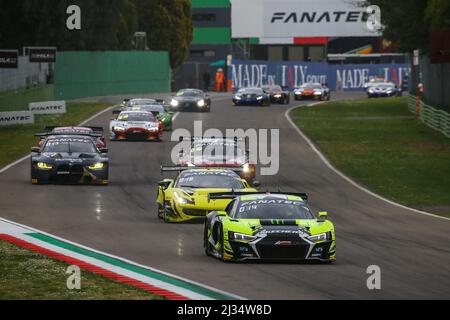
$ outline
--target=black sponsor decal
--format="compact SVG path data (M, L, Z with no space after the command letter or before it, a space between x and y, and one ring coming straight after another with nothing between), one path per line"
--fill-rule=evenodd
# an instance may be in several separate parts
M278 23L329 23L352 22L366 22L368 18L367 13L360 11L336 11L330 12L327 11L323 12L277 12L273 13L271 20L271 24Z
M29 61L32 62L41 63L45 63L56 62L56 49L52 48L48 49L44 48L30 48L29 51Z
M33 107L32 106L31 111L48 111L63 110L63 106L59 105L57 106L39 106Z
M5 123L10 122L21 121L19 122L25 121L29 121L31 120L31 116L3 116L1 117L0 118L0 123Z
M6 68L17 69L18 67L18 53L17 51L7 50L0 50L0 68Z

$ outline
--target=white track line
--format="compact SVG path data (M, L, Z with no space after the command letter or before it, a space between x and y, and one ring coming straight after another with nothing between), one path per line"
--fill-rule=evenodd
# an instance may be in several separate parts
M293 110L299 108L298 106L289 109L285 114L285 116L289 122L294 128L297 132L308 144L312 149L319 157L323 161L327 167L333 171L342 178L357 188L366 193L378 199L390 204L412 212L436 218L444 220L450 221L450 218L440 216L430 213L416 209L405 206L390 200L379 195L369 190L357 183L333 166L326 158L318 149L315 145L301 130L294 122L291 117L290 114ZM322 103L318 103L310 105L312 106L317 105Z
M120 257L107 253L94 249L72 241L59 237L41 230L2 218L0 218L0 221L4 222L11 225L24 229L30 232L42 234L55 239L89 251L112 258L128 264L132 265L155 272L176 279L216 292L225 295L229 296L238 300L246 300L246 298L218 289L214 288L210 286L169 273L161 270L137 263L133 261ZM26 241L30 241L29 239Z

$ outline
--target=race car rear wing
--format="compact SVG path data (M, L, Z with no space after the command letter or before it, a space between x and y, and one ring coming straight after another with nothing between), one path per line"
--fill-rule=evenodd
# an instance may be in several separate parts
M179 173L188 170L224 170L236 172L237 173L242 172L245 170L241 167L200 167L194 166L196 167L180 166L161 166L161 175L162 175L166 172L175 172Z
M96 137L100 138L103 137L104 131L105 130L101 127L93 127L83 126L80 128L87 128L92 130L93 132L89 134L81 132L53 132L53 130L61 127L53 126L48 126L44 128L45 132L35 133L35 137L44 138L50 136L62 136L66 135L75 136L85 136Z
M212 200L225 199L233 199L237 197L249 195L283 195L296 196L301 198L305 201L309 200L308 199L308 195L306 193L284 192L223 192L219 193L212 193L208 194L208 203Z

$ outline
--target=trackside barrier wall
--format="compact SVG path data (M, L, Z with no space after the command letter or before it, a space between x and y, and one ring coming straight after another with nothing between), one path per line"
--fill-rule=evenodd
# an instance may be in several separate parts
M108 51L102 52L75 51L71 52L58 52L55 73L54 93L56 99L63 100L87 97L113 95L164 92L170 92L170 71L169 56L167 52L147 51Z
M290 61L286 62L249 60L239 60L233 59L231 66L228 67L228 79L232 80L234 88L250 87L271 84L276 84L288 87L292 89L297 87L306 82L314 82L327 83L329 87L332 91L364 91L364 84L372 78L376 77L380 77L400 85L405 79L409 79L411 69L408 64L336 64L338 65L319 62Z
M438 109L428 105L420 101L417 109L417 102L416 97L411 94L408 98L408 107L411 112L417 115L420 120L428 126L433 129L440 132L446 136L446 137L450 138L450 114L443 110Z

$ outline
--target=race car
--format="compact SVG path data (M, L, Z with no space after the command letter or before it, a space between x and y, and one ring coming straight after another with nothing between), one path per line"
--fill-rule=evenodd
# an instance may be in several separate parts
M155 116L157 120L162 122L164 131L171 131L173 122L173 112L168 111L163 105L159 104L146 104L142 105L135 105L131 107L126 107L121 111L117 110L113 111L113 115L118 115L124 111L140 111L151 112Z
M102 127L71 126L63 127L48 126L44 128L44 132L36 133L35 136L39 138L38 146L42 147L46 139L50 136L72 135L79 136L84 136L91 137L98 149L106 148L106 143L103 135L104 131Z
M194 89L184 89L177 92L175 96L171 99L170 105L173 111L188 111L211 112L211 99L209 95L202 90Z
M375 83L368 87L367 92L368 98L384 97L401 96L402 94L402 89L397 87L394 83L388 82L384 82L380 83Z
M110 140L138 140L143 141L150 140L161 141L163 134L163 125L161 121L157 120L155 116L151 112L141 111L124 111L119 114L116 120L112 120L110 123Z
M281 86L277 85L273 85L269 86L263 86L262 88L265 92L269 94L271 103L285 104L289 104L290 102L290 92L286 90L283 90Z
M245 139L209 138L195 137L191 139L191 148L188 154L184 154L182 150L179 155L178 165L182 167L225 167L236 171L242 179L244 179L251 185L258 186L259 183L256 180L256 165L249 160L249 151L247 148L247 143Z
M60 183L79 184L92 184L107 185L109 182L109 170L108 149L104 148L98 150L90 137L66 135L68 136L49 136L45 141L42 147L33 147L31 158L31 178L32 184Z
M270 95L261 88L251 87L239 89L233 97L232 101L235 106L247 105L250 106L270 106L271 102Z
M323 85L319 83L306 83L294 90L294 94L295 100L300 100L311 99L318 100L322 101L325 100L329 101L331 99L331 95L330 90L326 85Z
M326 212L319 213L318 217L314 216L307 204L307 195L298 193L263 193L229 192L227 193L210 193L208 198L211 202L222 200L232 200L225 209L211 212L207 216L204 229L204 247L206 255L211 256L227 261L262 260L313 260L330 263L336 261L336 241L333 223L328 220Z
M193 169L184 167L162 167L162 172L179 172L177 179L165 179L159 183L157 199L158 209L158 217L166 222L184 222L194 220L204 219L209 211L219 210L223 210L232 199L228 199L213 201L208 201L208 195L212 192L222 192L236 190L251 192L257 192L257 190L250 187L248 183L239 177L236 173L225 168L197 168Z
M363 88L367 90L367 89L375 84L381 83L385 83L387 82L385 78L379 77L372 77L368 82L364 83Z

